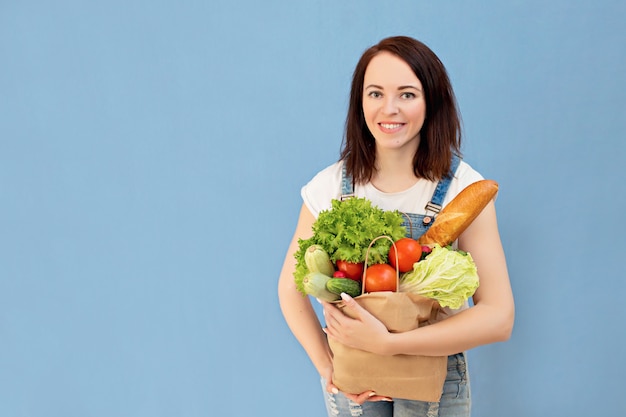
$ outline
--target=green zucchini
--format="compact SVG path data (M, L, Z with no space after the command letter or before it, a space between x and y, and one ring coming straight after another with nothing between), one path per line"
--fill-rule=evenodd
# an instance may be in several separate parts
M327 290L326 285L327 281L332 278L319 272L309 272L303 279L303 285L305 293L321 300L330 302L335 301L340 299L340 296Z
M326 283L326 288L329 292L340 295L343 292L353 297L360 296L362 291L361 287L361 283L352 279L346 278L330 278Z
M318 272L330 277L332 276L335 271L334 266L327 252L319 245L313 244L307 248L304 257L305 263L309 272Z

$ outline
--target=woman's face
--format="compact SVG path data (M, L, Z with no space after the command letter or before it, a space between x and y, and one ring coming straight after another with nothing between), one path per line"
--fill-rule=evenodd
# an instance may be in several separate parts
M390 149L408 150L414 153L419 144L420 134L426 115L426 107L421 82L413 72L407 63L397 56L387 52L381 52L372 59L366 69L364 77L363 100L363 112L367 126L376 140L377 150Z

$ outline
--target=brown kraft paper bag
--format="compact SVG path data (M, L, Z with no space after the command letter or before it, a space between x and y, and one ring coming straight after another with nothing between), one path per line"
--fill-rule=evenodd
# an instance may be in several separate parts
M439 402L447 372L447 356L433 356L403 355L383 356L346 346L330 338L329 344L333 354L333 383L342 391L348 393L361 393L372 389L377 395L421 401ZM440 309L437 301L415 294L385 291L368 293L355 297L356 302L382 322L390 332L405 332L426 325L435 318ZM340 300L336 305L348 316L354 318L353 313Z

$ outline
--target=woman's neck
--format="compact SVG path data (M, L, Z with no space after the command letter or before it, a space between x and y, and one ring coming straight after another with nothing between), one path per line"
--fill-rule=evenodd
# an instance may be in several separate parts
M381 191L390 193L403 191L411 187L420 179L415 175L413 165L413 153L400 151L396 152L385 151L377 153L376 162L376 171L371 181L372 185Z

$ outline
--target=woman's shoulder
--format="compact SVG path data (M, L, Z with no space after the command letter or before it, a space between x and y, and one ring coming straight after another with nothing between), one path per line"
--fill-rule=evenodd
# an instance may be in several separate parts
M313 176L313 178L301 188L301 195L304 203L315 217L323 210L330 209L332 200L341 198L341 192L342 170L343 164L340 160L326 167Z
M474 182L484 179L482 175L467 162L463 160L461 160L459 166L454 176L457 181L465 186L469 185Z
M466 187L473 183L484 179L482 175L468 163L462 160L459 165L450 184L446 197L444 201L444 205L450 201Z

